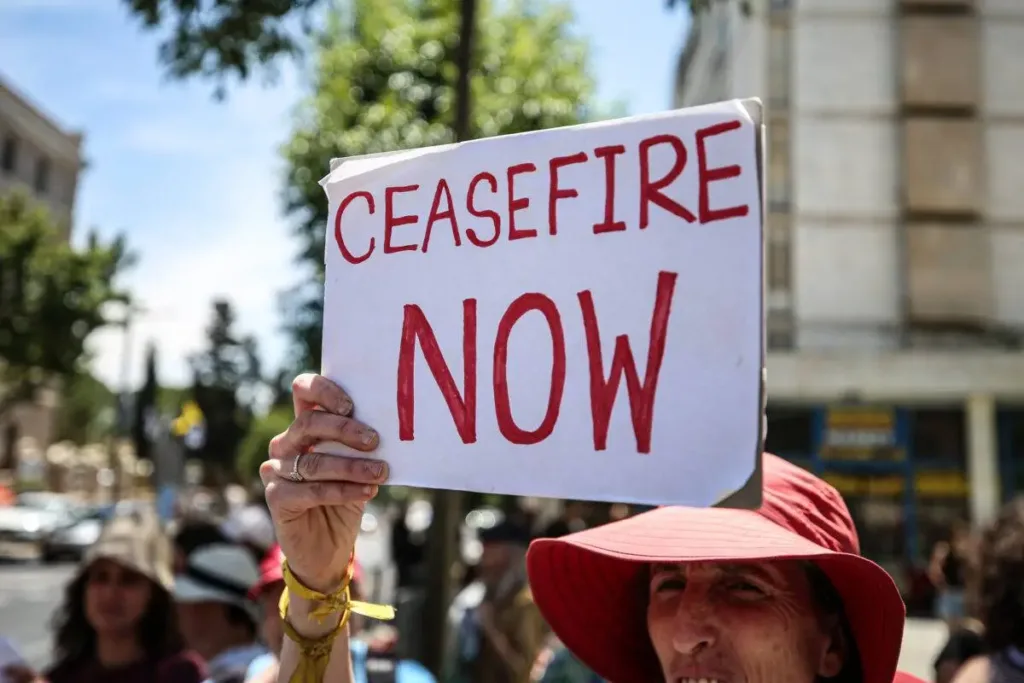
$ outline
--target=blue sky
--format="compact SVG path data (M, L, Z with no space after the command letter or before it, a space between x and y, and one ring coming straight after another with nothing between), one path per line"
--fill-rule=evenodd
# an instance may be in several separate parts
M168 83L156 59L157 35L143 33L127 16L120 0L0 0L0 76L67 128L84 130L88 167L79 188L75 227L79 240L94 226L106 235L123 230L141 259L126 280L148 311L135 327L130 362L132 383L140 378L144 343L152 339L159 345L161 381L168 384L187 381L185 356L201 346L211 298L227 295L237 305L241 330L257 334L268 365L272 368L285 352L277 308L277 293L299 278L291 259L295 247L280 208L281 168L277 149L288 136L290 110L304 92L292 68L273 87L258 82L233 88L226 102L213 101L209 82ZM682 12L667 12L663 0L573 0L580 32L590 38L601 101L623 100L631 113L649 113L669 107L674 67L688 21ZM104 330L94 336L95 372L113 386L117 385L123 345L122 334Z

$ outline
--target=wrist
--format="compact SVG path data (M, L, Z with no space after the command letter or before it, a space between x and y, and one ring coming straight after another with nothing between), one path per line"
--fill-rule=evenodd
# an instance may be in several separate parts
M322 618L318 616L313 616L313 612L322 604L318 601L309 600L297 595L289 595L289 602L285 617L288 622L302 637L313 640L319 639L336 630L343 616L341 612L332 613ZM338 637L348 632L347 626Z
M296 567L289 557L288 565L292 574L302 585L311 590L322 594L329 595L339 590L347 582L350 565L354 557L354 550L347 553L332 553L333 557L326 561L308 563L309 567ZM344 557L345 561L339 565L336 559Z
M338 591L345 583L348 577L347 566L339 570L326 573L310 573L298 571L291 567L292 575L304 586L313 591L326 595L330 595Z

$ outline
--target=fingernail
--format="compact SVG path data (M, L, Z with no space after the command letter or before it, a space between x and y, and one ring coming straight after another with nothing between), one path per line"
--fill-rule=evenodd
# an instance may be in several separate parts
M376 462L371 465L371 476L375 479L382 479L384 476L386 464L382 462Z
M364 429L362 435L362 441L363 445L372 445L377 438L377 433L371 429Z
M370 485L368 485L363 487L362 491L364 496L372 496L374 491L374 486Z
M349 399L345 398L340 401L337 409L340 415L348 415L352 411L353 407L353 403Z

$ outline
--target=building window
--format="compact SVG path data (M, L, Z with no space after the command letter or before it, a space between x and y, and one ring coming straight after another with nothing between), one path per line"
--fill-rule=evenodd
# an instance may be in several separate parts
M813 457L813 433L814 409L807 407L769 405L766 412L768 425L765 437L765 451L794 461L809 460Z
M768 162L768 176L767 181L769 210L788 213L791 199L790 176L790 143L788 121L784 118L770 120L767 132Z
M966 427L964 410L960 408L911 409L911 447L913 458L919 467L928 466L951 467L962 470L966 468Z
M789 105L791 82L791 31L787 22L774 20L770 23L768 39L768 105L774 109L786 109Z
M8 136L3 139L2 149L0 149L0 168L5 172L12 173L16 170L18 153L18 142L16 138L12 136Z
M40 157L36 162L34 182L35 191L40 194L44 194L49 190L51 169L50 161L44 157Z

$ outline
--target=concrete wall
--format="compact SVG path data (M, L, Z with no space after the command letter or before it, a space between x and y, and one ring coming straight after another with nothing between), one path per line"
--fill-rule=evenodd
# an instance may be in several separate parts
M11 172L0 171L0 193L15 189L25 190L50 208L54 215L66 225L70 235L79 175L83 164L81 147L82 141L81 134L63 130L12 87L0 81L0 146L8 136L17 140L18 150L16 168ZM37 192L34 186L37 164L44 159L50 166L48 187L45 192Z

